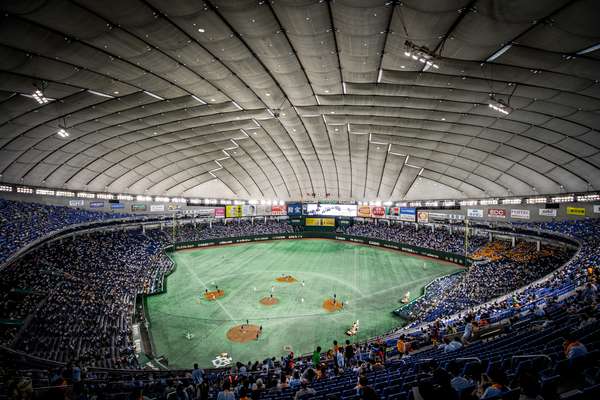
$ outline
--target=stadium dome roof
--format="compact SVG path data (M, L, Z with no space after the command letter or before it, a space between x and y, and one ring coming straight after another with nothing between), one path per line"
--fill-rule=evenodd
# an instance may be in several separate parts
M364 200L436 199L520 195L584 191L600 188L600 61L600 1L376 0L209 0L28 1L14 0L0 2L0 181L64 189L181 196L204 196L208 194L241 198L298 199L315 193L317 197Z

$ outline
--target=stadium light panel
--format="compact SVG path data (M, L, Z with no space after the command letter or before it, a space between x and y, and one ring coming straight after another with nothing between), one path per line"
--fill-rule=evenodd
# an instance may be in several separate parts
M191 97L198 102L204 105L208 103L204 101L198 97L194 95L191 96Z
M528 198L526 201L527 204L539 204L548 202L546 197L534 197L532 198Z
M554 203L574 202L574 196L572 195L567 195L563 196L556 196L551 198L551 202Z
M57 133L59 137L64 138L69 137L70 135L64 128L60 128L57 132Z
M108 98L114 98L114 96L107 94L103 93L88 89L87 92L88 92L97 96Z
M600 195L598 194L586 194L588 195L583 195L577 196L577 201L582 202L596 201L600 200Z
M162 101L163 100L165 99L155 94L144 90L143 92L148 95L152 97Z
M509 44L504 46L489 57L486 60L486 62L492 62L498 58L502 55L512 47L512 44Z
M0 192L12 192L12 187L7 185L0 185Z
M596 51L600 49L600 43L597 44L581 50L576 53L576 55L581 55Z

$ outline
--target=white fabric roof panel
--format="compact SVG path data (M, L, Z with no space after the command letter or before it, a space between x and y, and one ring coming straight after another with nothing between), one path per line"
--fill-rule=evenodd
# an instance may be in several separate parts
M395 200L444 196L525 195L594 188L600 176L600 84L598 53L574 54L600 42L600 29L595 21L600 5L594 0L534 2L527 1L443 0L393 2L382 0L287 0L269 1L181 0L175 2L124 0L107 5L92 0L56 1L51 4L28 1L0 3L3 21L0 26L0 181L41 186L122 192L179 195L215 190L242 198L291 199L322 197L359 200ZM423 64L404 55L405 41L427 47L440 69L423 69ZM486 106L492 96L509 104L511 112L504 116ZM38 88L52 101L41 106L29 95ZM485 60L509 43L513 45L491 62ZM69 131L69 138L59 138L55 132L61 127Z

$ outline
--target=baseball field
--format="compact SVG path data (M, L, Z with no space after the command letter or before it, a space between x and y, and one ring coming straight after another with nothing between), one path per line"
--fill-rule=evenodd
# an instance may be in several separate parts
M216 358L224 352L235 361L248 362L285 354L291 349L297 354L309 353L318 345L329 348L333 340L364 340L403 324L402 320L391 314L407 291L411 299L419 296L424 286L435 278L458 271L459 266L373 247L329 240L302 240L273 241L177 251L171 254L177 269L168 277L166 293L148 297L148 312L151 335L156 354L167 356L171 368L190 368L195 361L206 368L224 360ZM358 334L350 337L345 333L357 319L359 323Z

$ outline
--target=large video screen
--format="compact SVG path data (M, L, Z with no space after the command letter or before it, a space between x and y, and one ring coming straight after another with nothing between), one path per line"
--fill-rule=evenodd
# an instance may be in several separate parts
M312 204L308 203L310 204L306 204L305 213L309 216L328 216L351 217L357 217L357 206L349 204Z

